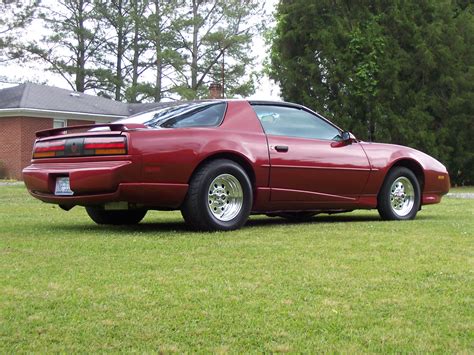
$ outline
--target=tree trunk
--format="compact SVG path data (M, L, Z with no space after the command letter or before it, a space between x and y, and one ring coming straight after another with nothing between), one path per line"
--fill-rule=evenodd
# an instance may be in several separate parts
M134 27L133 48L132 71L132 80L131 91L130 102L135 103L137 102L137 96L138 76L139 56L140 52L139 43L139 28L138 19L136 17Z
M79 32L77 36L78 42L77 54L76 61L77 59L76 68L76 78L75 82L76 86L76 91L81 92L85 92L85 49L84 26L84 0L79 0L77 4L78 6L78 15L77 20L78 22Z
M123 22L120 18L118 22L117 37L117 49L116 66L115 89L115 101L121 101L121 90L123 85L122 68L122 63L124 51L124 43L123 26ZM118 5L118 9L119 17L123 17L123 13L122 0L119 0Z
M197 22L198 18L198 0L193 0L193 34L192 47L191 78L191 89L197 92L197 86L198 66L197 61L198 63L198 37L199 27Z
M162 59L161 36L161 22L160 7L159 0L155 0L155 12L156 16L155 21L155 36L154 43L155 41L156 61L156 80L154 94L154 102L161 102L162 78Z

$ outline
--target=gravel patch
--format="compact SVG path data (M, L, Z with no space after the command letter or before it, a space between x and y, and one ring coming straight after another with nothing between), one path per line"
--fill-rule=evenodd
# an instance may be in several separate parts
M470 199L474 199L474 193L449 193L445 196L452 198Z
M0 186L15 185L22 185L25 183L22 181L0 181Z

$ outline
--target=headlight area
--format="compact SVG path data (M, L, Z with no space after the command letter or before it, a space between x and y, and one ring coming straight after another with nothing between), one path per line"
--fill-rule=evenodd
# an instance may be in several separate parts
M69 157L88 156L121 155L127 154L127 139L123 136L115 136L111 137L85 137L61 139L42 141L37 141L34 146L32 159Z

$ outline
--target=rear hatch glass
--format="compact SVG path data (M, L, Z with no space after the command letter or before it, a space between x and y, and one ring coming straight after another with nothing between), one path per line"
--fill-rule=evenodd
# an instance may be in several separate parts
M220 125L225 114L226 106L226 102L187 102L185 103L177 103L174 105L169 105L129 117L115 122L124 124L129 123L139 123L154 128L172 128L195 127L212 127Z

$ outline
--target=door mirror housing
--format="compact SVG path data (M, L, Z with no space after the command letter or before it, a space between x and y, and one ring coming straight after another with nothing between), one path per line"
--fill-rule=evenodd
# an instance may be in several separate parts
M337 147L341 147L349 145L357 141L356 137L350 132L349 131L345 131L340 134L341 139L337 141L332 142L331 145L331 146L335 148Z
M350 132L349 131L345 131L341 133L342 142L343 140L346 144L350 144L356 141L356 137Z

